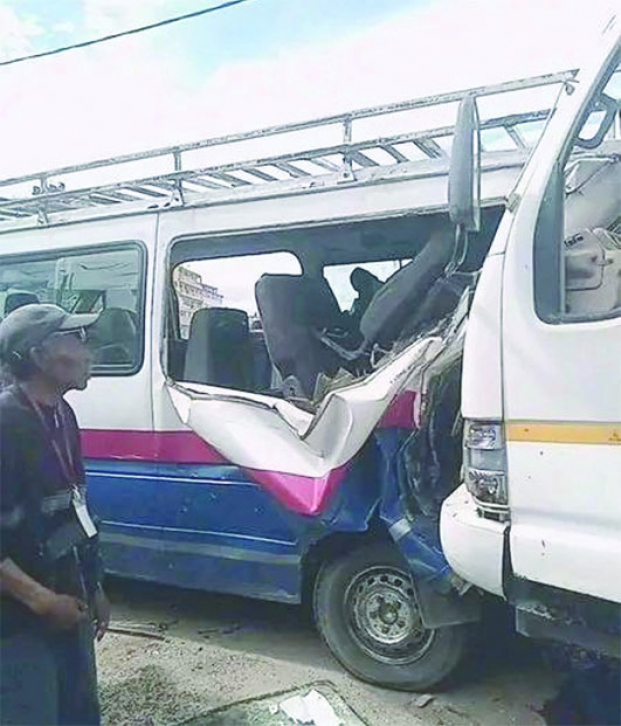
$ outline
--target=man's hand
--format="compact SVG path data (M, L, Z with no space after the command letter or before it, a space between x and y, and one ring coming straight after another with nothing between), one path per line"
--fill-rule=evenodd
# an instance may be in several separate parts
M35 613L39 615L46 620L54 627L63 630L73 629L88 618L88 606L80 600L71 596L47 591L36 604L33 609Z
M54 627L61 629L72 629L88 618L88 608L86 604L78 599L67 595L57 594L35 580L27 574L8 557L0 562L0 590L21 602L37 615L50 623Z
M96 637L97 641L101 641L105 634L109 626L111 614L111 609L110 604L102 588L100 586L95 595L94 604L96 628Z

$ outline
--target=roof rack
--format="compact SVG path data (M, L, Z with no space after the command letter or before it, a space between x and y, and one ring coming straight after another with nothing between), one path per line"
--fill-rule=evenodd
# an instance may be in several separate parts
M301 186L323 175L336 175L341 182L355 179L357 170L373 168L387 169L434 160L447 164L454 125L445 125L354 140L354 125L366 120L397 118L397 114L441 107L447 109L468 95L483 99L570 82L577 71L566 71L487 86L483 86L353 111L302 122L271 126L252 131L210 138L200 141L108 158L0 180L0 228L55 224L55 216L81 210L80 218L105 216L124 207L149 209L194 204L199 200L209 201L243 190L299 181ZM186 161L192 153L218 147L232 150L247 142L258 141L314 130L318 132L327 128L340 134L337 143L311 144L299 151L281 152L191 168ZM493 155L493 142L503 136L504 150L517 151L522 164L528 150L533 146L550 111L549 106L488 118L482 121L482 156ZM155 160L173 167L168 171L139 175L123 174L131 167ZM115 181L83 185L84 175L98 170ZM488 149L486 138L493 140Z

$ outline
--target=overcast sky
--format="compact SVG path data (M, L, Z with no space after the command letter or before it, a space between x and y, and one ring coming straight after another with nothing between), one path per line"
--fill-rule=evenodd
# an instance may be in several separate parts
M609 0L252 0L245 4L193 20L91 48L0 69L1 126L0 141L0 173L2 177L266 124L320 115L346 109L573 67L582 62L613 3ZM0 0L0 59L48 49L216 4L216 0L99 0Z

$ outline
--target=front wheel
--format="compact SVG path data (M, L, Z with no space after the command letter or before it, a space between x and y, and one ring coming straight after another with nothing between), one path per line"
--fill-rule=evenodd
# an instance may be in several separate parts
M429 690L444 681L455 669L461 660L466 648L466 630L464 626L453 626L431 630L424 627L407 565L393 545L378 542L357 549L322 567L316 581L314 595L314 610L317 626L324 640L334 655L345 668L364 681L395 689L413 691Z

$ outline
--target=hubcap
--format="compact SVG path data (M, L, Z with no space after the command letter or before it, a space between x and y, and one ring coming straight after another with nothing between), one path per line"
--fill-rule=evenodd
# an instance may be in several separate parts
M430 648L435 632L424 628L410 577L406 573L395 567L372 567L365 570L356 576L349 586L346 595L346 610L350 633L362 649L377 660L395 665L410 663L420 658Z

